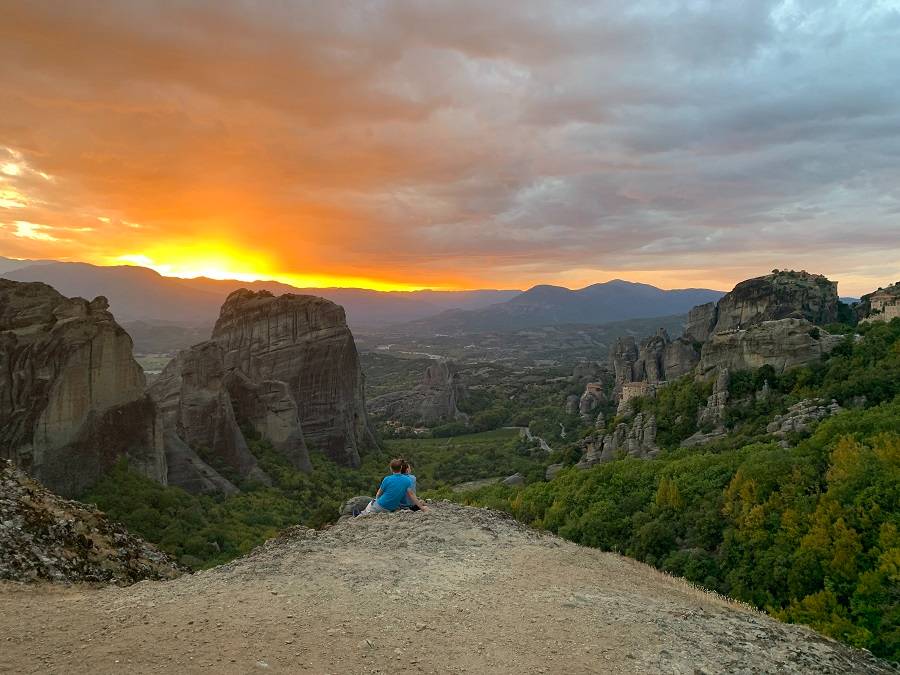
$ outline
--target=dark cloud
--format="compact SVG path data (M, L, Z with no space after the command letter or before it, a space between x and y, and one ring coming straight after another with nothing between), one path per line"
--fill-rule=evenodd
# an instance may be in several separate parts
M102 260L140 253L167 264L166 254L208 241L262 259L267 273L370 278L408 284L521 286L537 280L582 283L621 275L668 285L729 285L743 276L775 267L807 267L842 279L845 292L860 292L900 276L900 10L899 2L754 1L519 2L299 2L113 3L1 2L0 43L0 144L18 169L0 174L0 253Z

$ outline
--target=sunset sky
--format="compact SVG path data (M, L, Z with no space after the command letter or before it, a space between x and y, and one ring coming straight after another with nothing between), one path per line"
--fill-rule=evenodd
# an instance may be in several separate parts
M840 293L853 296L900 279L900 0L550 2L546 0L414 2L53 2L0 0L0 256L146 265L166 274L277 278L300 285L337 285L379 288L522 288L541 282L576 287L617 277L671 287L703 286L723 289L775 267L819 271L840 282Z

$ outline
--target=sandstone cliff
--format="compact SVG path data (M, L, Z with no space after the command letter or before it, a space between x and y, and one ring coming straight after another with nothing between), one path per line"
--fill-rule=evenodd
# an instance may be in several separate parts
M771 274L743 281L716 303L715 322L711 330L711 334L737 329L744 329L762 322L790 318L801 319L821 325L837 321L840 301L837 292L837 284L820 275L790 271L775 271Z
M341 307L321 298L288 294L278 297L268 292L254 292L243 289L232 293L224 304L210 340L179 353L149 389L159 408L165 429L166 451L170 464L178 468L178 474L170 473L170 482L194 491L232 491L234 487L197 454L245 480L269 482L247 446L241 427L250 428L271 442L275 449L300 470L310 471L310 450L322 452L336 462L350 466L360 465L360 450L375 443L366 416L362 375L355 345Z
M260 424L258 419L248 419L261 433L283 423L291 428L289 400L293 399L306 444L311 448L324 453L336 462L350 466L359 466L360 450L374 443L365 408L362 373L354 340L346 321L344 310L339 305L319 297L287 294L277 297L268 292L254 292L243 289L231 293L223 306L211 339L223 347L225 371L244 374L249 380L269 389L261 393L272 416L279 419ZM300 437L287 438L288 434L271 439L276 443L290 444L292 453L303 443ZM267 383L280 382L286 385L284 389Z
M368 409L370 413L391 419L407 420L427 426L467 418L458 408L458 403L465 395L465 389L457 366L450 361L442 360L433 363L426 368L422 383L411 390L387 393L368 401Z
M751 325L747 328L714 333L703 346L698 372L702 377L726 367L732 371L758 368L769 364L779 372L816 361L829 352L842 340L842 336L833 336L804 319L783 319Z
M167 471L162 444L162 430L156 419L154 405L144 394L144 374L132 355L132 340L115 321L103 296L89 302L81 298L66 298L49 286L39 283L21 283L0 279L0 458L11 459L57 493L73 496L95 481L121 457L128 456L132 468L165 485Z

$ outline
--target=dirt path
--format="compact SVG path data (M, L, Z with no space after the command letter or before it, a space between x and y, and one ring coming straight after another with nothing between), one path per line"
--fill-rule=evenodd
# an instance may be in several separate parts
M230 565L167 582L143 582L127 588L77 588L0 586L0 672L26 673L265 672L355 673L531 673L896 672L862 652L850 650L801 627L786 625L702 592L633 561L537 534L491 512L442 504L427 514L406 513L345 521L325 533L299 530Z

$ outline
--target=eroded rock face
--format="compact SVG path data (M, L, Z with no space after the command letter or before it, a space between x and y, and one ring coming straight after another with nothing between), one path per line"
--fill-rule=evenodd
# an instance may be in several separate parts
M81 298L66 298L49 286L39 283L23 283L0 279L0 457L11 459L51 489L66 496L75 496L97 480L121 457L128 457L132 468L165 485L167 475L161 426L157 422L154 405L146 396L144 373L133 357L131 338L115 321L103 296L89 302Z
M657 426L655 416L638 413L634 417L630 424L620 423L610 434L596 433L585 438L581 443L584 455L581 461L577 464L578 468L585 469L600 463L608 462L627 455L638 458L651 458L657 456L659 452L659 448L656 443Z
M211 339L179 354L149 388L165 426L166 453L177 472L170 473L170 482L196 492L234 492L234 485L200 457L198 450L242 479L268 483L270 478L261 470L243 435L242 426L264 436L297 470L310 471L310 449L316 450L345 465L359 466L359 449L374 443L365 410L362 375L353 338L346 324L342 308L321 298L288 294L277 297L268 292L253 292L243 289L232 293L224 304Z
M166 367L148 390L156 403L165 432L165 449L169 462L178 468L178 474L169 475L171 483L193 492L219 491L232 492L237 488L199 457L198 450L219 459L241 478L255 480L265 483L270 482L249 450L237 422L227 387L221 346L209 340L181 352Z
M780 439L784 439L789 433L804 433L809 431L812 425L832 415L837 414L843 410L834 398L829 402L824 399L804 399L790 407L785 413L774 418L772 422L767 425L766 432L771 434Z
M714 333L703 346L698 372L703 377L727 367L731 371L754 369L770 364L778 372L817 361L841 342L841 336L833 336L804 319L790 318L763 322L747 328Z
M375 398L368 402L368 410L374 415L378 415L393 419L407 420L427 426L432 426L444 422L468 419L458 408L458 403L465 397L465 389L458 369L454 363L440 359L427 367L421 384L408 391L392 392Z
M224 303L211 339L223 347L225 371L242 373L252 382L280 381L287 385L287 392L295 401L305 443L312 449L322 452L338 463L354 467L360 465L360 450L375 443L366 414L362 374L354 339L347 325L343 307L319 297L288 294L277 297L268 292L255 292L242 289L232 293ZM283 409L272 413L285 420ZM285 403L274 403L276 410Z
M694 341L686 338L679 338L672 340L664 329L660 329L656 335L646 338L638 347L632 337L619 338L609 353L615 372L615 383L614 392L615 400L621 403L626 397L626 389L633 394L635 387L628 387L629 383L643 383L654 385L674 379L692 371L699 360L699 352Z
M838 320L839 300L836 283L823 276L803 272L783 271L743 281L717 303L716 320L712 333L746 328L763 322L788 318L804 319L815 324L826 324Z

